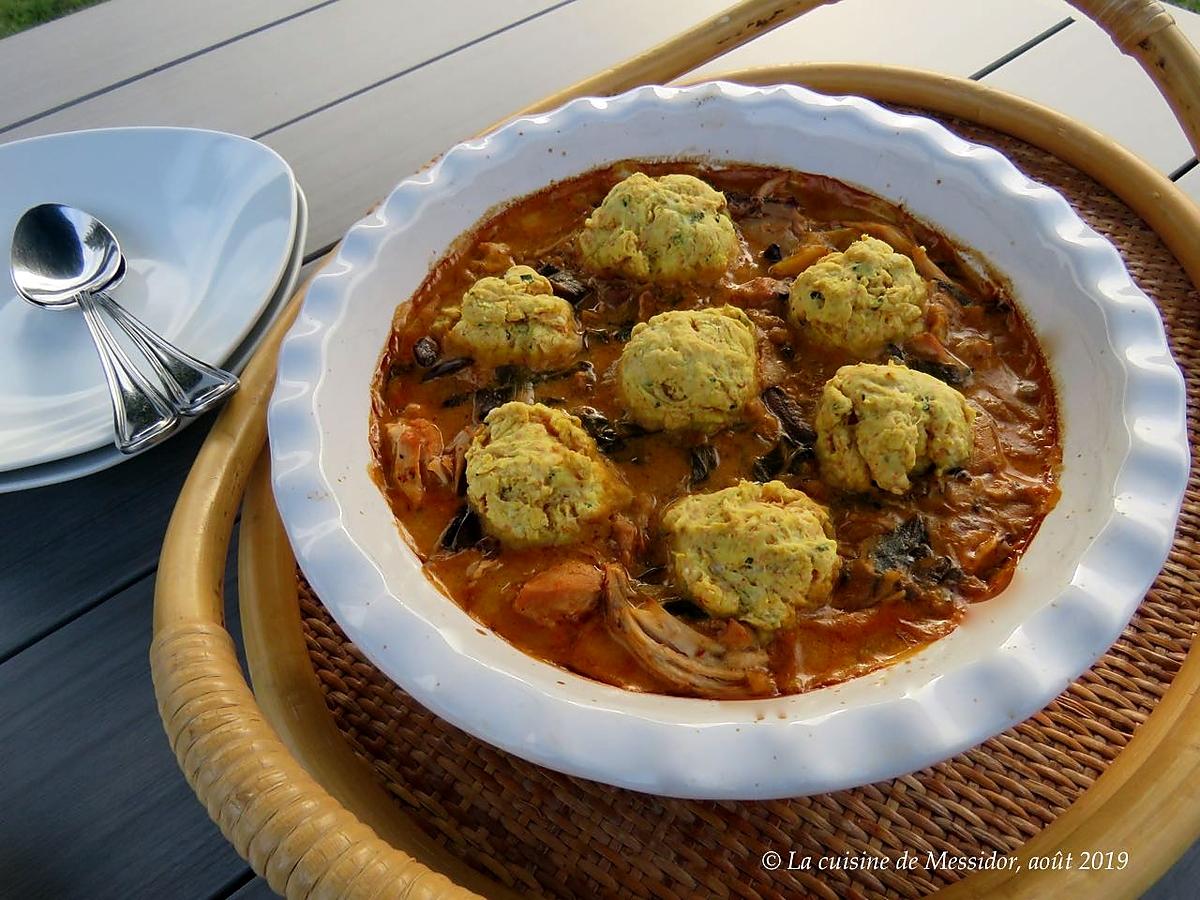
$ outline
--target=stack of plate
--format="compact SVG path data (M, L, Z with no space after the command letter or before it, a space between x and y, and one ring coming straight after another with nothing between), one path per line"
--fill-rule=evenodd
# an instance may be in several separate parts
M262 144L229 134L181 128L122 128L44 136L0 146L0 248L8 248L17 219L27 208L47 201L75 206L100 217L120 239L129 271L112 296L149 326L192 355L237 373L244 367L293 290L302 264L307 221L306 200L285 160ZM105 469L127 458L113 446L112 412L100 362L78 307L56 312L24 304L6 274L0 273L0 493L60 482Z

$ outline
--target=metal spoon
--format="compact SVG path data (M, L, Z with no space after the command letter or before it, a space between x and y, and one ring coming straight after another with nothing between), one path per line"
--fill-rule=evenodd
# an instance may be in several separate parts
M180 419L168 398L147 381L112 335L102 318L92 291L111 284L124 265L119 248L99 222L68 207L49 204L29 209L16 224L11 251L11 270L13 282L21 296L32 304L55 310L79 304L96 346L106 378L113 409L116 445L122 453L132 454L160 442L176 430Z
M148 359L180 414L191 417L205 412L238 388L238 379L232 374L195 358L163 338L122 307L98 286L91 290L99 305L128 336ZM77 220L81 240L86 240L85 235L94 234L105 243L107 252L116 254L123 265L124 259L116 238L98 219L68 207L59 207Z

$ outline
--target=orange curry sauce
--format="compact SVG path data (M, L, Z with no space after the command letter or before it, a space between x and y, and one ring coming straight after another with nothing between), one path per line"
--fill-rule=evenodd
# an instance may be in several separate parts
M458 242L398 313L375 382L371 431L379 481L407 538L437 586L472 616L533 656L621 688L712 697L671 680L635 659L614 636L600 607L574 620L546 623L519 613L513 602L526 580L566 559L622 564L635 585L701 633L721 638L729 624L708 619L672 586L658 524L663 509L685 493L718 490L744 479L779 479L829 507L842 556L841 576L828 607L798 615L795 626L749 637L768 652L770 675L724 697L790 694L847 679L895 661L955 629L968 603L990 599L1008 584L1018 559L1057 499L1061 454L1053 383L1033 334L1000 283L977 275L948 240L890 203L826 177L748 165L714 166L677 162L626 162L561 182L503 208ZM478 521L464 520L464 485L431 485L416 503L400 488L382 430L401 416L434 422L447 448L500 401L533 399L583 416L636 496L625 516L637 534L607 535L580 546L513 551L480 534ZM843 364L884 361L891 356L953 383L977 408L971 463L941 478L918 476L909 495L847 495L824 484L805 438L823 385ZM759 331L761 385L781 389L801 421L785 422L761 401L743 426L704 437L640 433L625 423L610 373L633 324L664 310L727 304L743 307ZM743 257L716 286L653 286L589 274L579 260L575 239L585 219L618 180L639 169L650 175L689 172L724 192L744 244ZM817 345L786 321L787 285L799 269L829 250L842 249L867 232L911 256L931 285L927 332L871 361ZM578 279L587 294L568 290L586 339L579 366L547 375L437 358L437 345L425 339L436 317L480 277L502 273L513 264L555 268Z

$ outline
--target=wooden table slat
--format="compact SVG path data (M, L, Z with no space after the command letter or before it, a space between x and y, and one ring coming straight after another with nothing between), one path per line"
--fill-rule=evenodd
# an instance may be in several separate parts
M265 880L260 877L256 877L229 896L231 900L276 900L277 896Z
M160 447L86 479L20 492L0 494L0 521L7 525L0 548L0 660L136 579L154 570L161 541L176 498L211 420L209 415Z
M66 900L201 898L221 896L249 870L205 813L181 775L156 712L148 660L154 579L149 575L0 666L0 797L0 897ZM227 609L236 610L235 592L231 589ZM235 577L232 557L227 579ZM235 619L229 625L240 636Z
M71 129L147 124L201 127L254 136L381 79L386 78L554 5L555 0L508 0L504 3L490 3L485 0L459 0L454 16L422 15L413 2L397 3L390 0L341 0L309 13L136 82L11 131L5 138L17 138Z
M322 0L192 0L188 2L164 2L160 0L109 0L43 26L6 38L0 44L0 83L7 86L0 109L0 135L17 122L106 87L153 70L211 46L323 4Z
M945 0L908 0L902 3L867 3L862 0L844 0L836 5L820 8L697 69L692 75L713 76L736 69L798 62L864 62L908 66L964 76L971 75L1027 41L1077 13L1064 0L1016 0L1003 5Z

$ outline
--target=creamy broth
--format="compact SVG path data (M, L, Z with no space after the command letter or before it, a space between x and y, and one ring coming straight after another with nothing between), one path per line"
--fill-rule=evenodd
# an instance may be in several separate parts
M825 177L757 166L627 162L552 185L497 212L457 245L399 311L375 381L371 430L379 481L402 529L433 581L469 614L529 654L574 672L629 689L701 696L746 697L800 692L862 674L913 652L956 628L968 603L986 600L1004 590L1024 549L1055 502L1061 454L1054 386L1034 336L999 279L980 277L949 240L885 201ZM483 535L466 506L460 474L449 485L431 485L417 501L398 482L384 430L399 418L420 419L436 426L441 444L461 447L489 409L511 398L540 402L580 416L635 497L618 526L571 546L512 550ZM743 479L779 479L828 507L836 530L842 572L827 606L798 615L794 625L767 634L706 616L671 583L659 523L663 509L682 495L726 488ZM938 377L960 390L976 409L972 461L956 472L918 477L907 495L841 493L822 482L808 435L822 386L841 366L890 358ZM723 305L740 306L756 325L763 396L744 423L710 437L645 432L629 426L610 373L632 326L661 311ZM693 174L725 193L743 245L742 257L716 285L663 287L588 274L575 244L584 220L617 181L632 172ZM728 643L752 643L768 652L770 677L713 694L667 677L627 651L599 608L573 619L546 623L522 613L514 602L523 584L566 560L623 567L635 592L654 601L695 631ZM787 284L806 265L865 234L880 238L911 258L931 286L924 333L869 360L817 344L787 321ZM501 274L515 262L555 275L556 292L572 301L585 340L577 364L539 374L446 358L428 337L437 317L482 276Z

